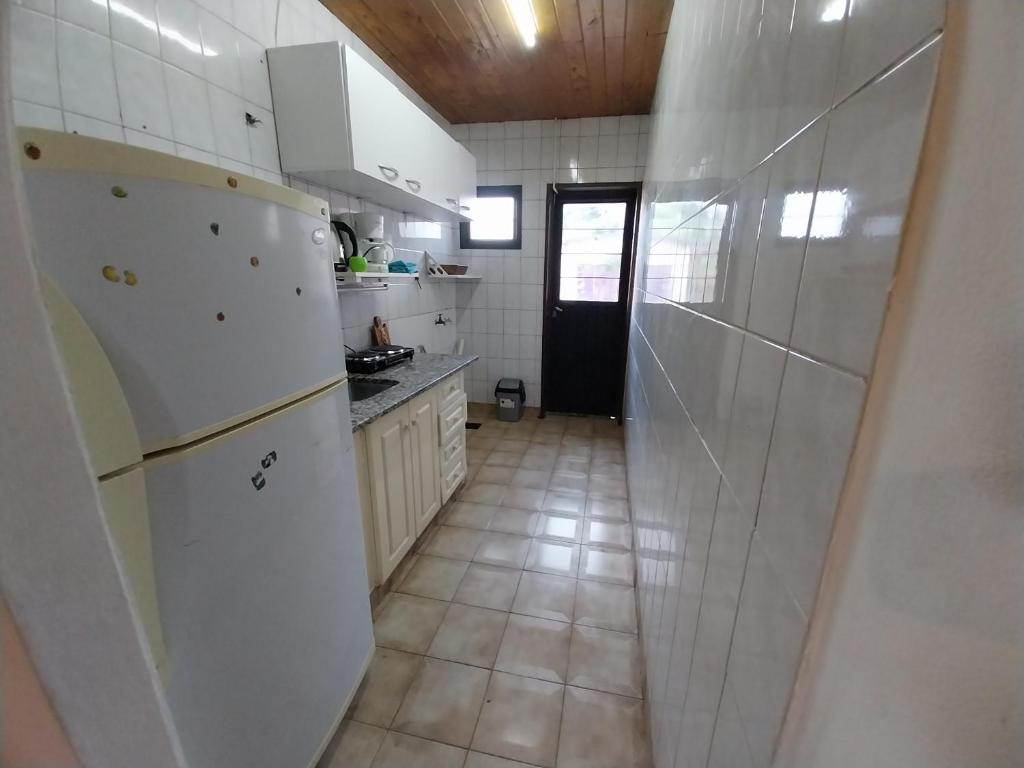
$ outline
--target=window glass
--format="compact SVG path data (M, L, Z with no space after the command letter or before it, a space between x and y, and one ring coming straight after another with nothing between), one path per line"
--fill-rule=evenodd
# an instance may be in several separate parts
M515 201L513 197L483 197L478 199L473 207L473 219L469 227L470 237L475 240L508 240L514 237L515 211Z
M576 301L618 302L626 207L626 202L609 203L566 203L562 208L561 257L559 283L559 301Z

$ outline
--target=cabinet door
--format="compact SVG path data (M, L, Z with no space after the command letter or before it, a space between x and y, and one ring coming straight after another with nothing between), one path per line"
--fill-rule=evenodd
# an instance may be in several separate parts
M410 425L407 408L403 407L381 418L366 428L367 450L372 489L374 522L378 551L378 564L382 583L388 577L415 541L414 496L411 443L409 435Z
M455 147L454 151L455 159L453 170L455 177L455 183L456 197L458 201L457 212L471 219L473 218L473 209L476 199L477 173L476 160L472 153L454 141Z
M441 491L437 423L437 413L436 392L430 392L410 402L409 408L410 426L412 436L413 478L416 490L415 525L416 536L420 534L427 526L441 507Z
M353 164L354 168L369 176L406 190L405 176L411 173L408 163L411 156L404 125L408 120L408 102L395 86L350 48L345 47L346 80Z

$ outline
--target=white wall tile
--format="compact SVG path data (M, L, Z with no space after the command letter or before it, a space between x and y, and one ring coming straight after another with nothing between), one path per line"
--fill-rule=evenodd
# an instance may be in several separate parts
M125 138L123 127L119 124L111 123L86 116L64 111L64 123L66 131L89 137L124 143Z
M794 347L863 375L870 372L887 300L917 166L917 150L922 141L930 107L931 87L938 65L939 45L935 43L883 79L868 86L835 111L831 119L819 187L819 201L825 190L841 197L842 207L839 212L817 205L811 227L831 236L811 237L801 279L792 343ZM839 216L837 232L832 232Z
M64 126L62 112L57 109L19 100L14 100L14 120L17 125L41 128L51 130L63 130Z
M820 121L782 150L771 162L771 175L761 226L751 294L748 327L776 341L788 344L810 222L811 206L817 186L817 181L824 145L827 121Z
M175 146L173 141L143 132L125 128L125 139L127 144L169 154L176 154Z
M836 97L841 99L872 77L907 53L910 49L943 25L946 5L942 0L919 0L913 3L890 3L883 0L849 0L849 16L843 43Z
M126 128L169 139L173 136L169 105L162 64L159 60L119 43L114 43L113 48L116 79L120 101L121 119Z
M53 18L19 7L13 7L11 11L12 71L14 97L42 105L60 108L60 98L56 46L56 30Z
M206 10L201 10L199 16L205 74L206 79L212 84L238 95L242 94L242 80L239 59L239 34L236 28L220 17Z
M111 36L113 40L135 48L153 56L159 57L161 53L157 19L156 0L118 0L111 9L109 20Z
M618 154L618 136L614 134L604 134L599 137L598 154L598 166L602 168L611 168L617 166Z
M252 154L250 149L249 132L245 118L246 106L242 98L210 84L209 92L215 143L217 154L224 158L228 158L236 162L252 163Z
M85 28L109 37L109 28L107 0L56 0L56 17L60 20Z
M163 64L170 106L173 132L176 143L187 145L211 153L216 149L207 83L198 77L168 64Z
M204 67L198 8L192 0L158 0L157 11L158 23L161 40L161 50L163 60L195 75L204 76Z
M57 21L57 37L61 100L64 109L83 116L92 117L110 123L120 123L120 113L114 73L112 46L109 37L97 34L67 23Z

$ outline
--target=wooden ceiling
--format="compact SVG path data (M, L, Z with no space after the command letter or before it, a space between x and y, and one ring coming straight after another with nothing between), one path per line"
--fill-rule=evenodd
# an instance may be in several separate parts
M326 6L414 89L452 123L581 117L646 113L650 110L673 0L532 0L539 30L536 46L529 50L522 44L504 0L321 0Z

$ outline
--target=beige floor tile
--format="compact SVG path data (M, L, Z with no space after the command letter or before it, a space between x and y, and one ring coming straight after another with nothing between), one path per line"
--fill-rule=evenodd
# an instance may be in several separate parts
M500 505L509 487L505 485L475 481L462 491L459 500L463 501L494 505Z
M584 525L584 518L561 515L549 512L541 512L536 525L534 535L540 538L557 540L569 543L581 543Z
M445 525L485 530L498 509L496 506L457 501L453 503L447 512L444 521Z
M533 430L516 425L506 427L506 436L499 443L495 450L521 453L525 452L529 447L529 434L524 437L518 433L532 433Z
M531 541L529 537L519 536L496 532L484 532L482 536L481 543L474 557L474 561L482 563L510 568L523 568Z
M625 466L622 464L610 462L602 460L595 460L591 462L590 471L593 475L600 475L612 478L626 480L626 475Z
M387 597L375 622L374 633L377 645L382 647L422 654L426 651L447 610L447 603L431 599L397 593L393 593Z
M489 755L483 753L470 751L464 768L533 768L529 764Z
M485 465L510 467L517 468L523 456L523 452L514 452L503 450L493 450L484 461Z
M571 637L571 625L556 621L511 613L494 668L501 671L560 683L564 683L568 664L568 654Z
M616 549L630 550L632 546L632 531L629 523L612 521L593 518L586 520L584 528L583 543Z
M531 444L549 445L556 446L560 445L562 435L561 431L551 431L537 429L531 437Z
M483 532L475 530L444 525L439 527L429 542L422 550L424 554L468 561L472 559L483 537Z
M525 570L534 571L575 578L577 574L580 561L580 545L540 539L533 539L525 565Z
M559 456L555 462L553 470L556 472L570 472L586 474L590 472L590 459Z
M583 459L591 461L593 451L589 444L575 442L568 444L564 438L558 455L562 458L568 458Z
M502 506L533 511L539 511L542 509L544 500L546 494L545 490L541 489L514 487L509 487L503 497Z
M548 466L556 460L559 452L558 443L551 445L532 443L530 447L525 452L523 457L534 457L547 459L550 462Z
M606 475L600 475L591 473L589 482L588 493L597 496L612 498L625 499L627 495L626 483L624 479L612 478Z
M511 466L491 465L485 462L484 466L480 469L474 479L474 482L501 484L505 485L510 484L517 471L515 467Z
M593 497L587 499L586 508L586 516L621 521L625 521L629 520L629 511L628 504L625 500Z
M527 452L520 463L518 468L528 470L541 470L549 472L552 470L552 464L553 458L534 455Z
M436 659L427 658L409 690L395 718L392 728L403 733L463 747L469 747L490 674L488 670Z
M575 624L571 641L568 677L568 684L638 698L642 696L641 679L641 660L639 643L636 635L583 626Z
M563 686L545 681L529 679L515 675L493 672L472 744L472 749L548 768L554 768L556 756L563 691Z
M392 573L391 577L391 584L396 585L400 584L419 560L420 554L408 553L402 560ZM436 533L436 529L428 531L424 536L424 539L431 537Z
M540 573L524 572L512 607L514 613L567 622L572 620L573 608L577 583L576 579Z
M388 728L392 721L423 661L423 656L382 648L377 648L370 666L359 687L346 716L360 722Z
M513 601L521 574L521 570L471 563L453 599L459 603L505 611L509 610Z
M452 603L428 651L429 656L456 662L488 668L493 667L505 628L508 614L500 611Z
M387 732L376 758L372 764L372 768L462 768L467 752L463 749L395 732Z
M579 573L579 578L628 585L632 586L634 571L632 553L589 546L583 546L580 560Z
M623 632L637 632L635 592L632 587L584 580L580 580L577 587L574 611L574 623Z
M528 488L546 489L551 477L551 470L519 468L515 473L511 481L512 486Z
M467 436L467 447L476 448L489 452L495 448L499 442L497 438L484 437L470 432Z
M358 722L347 720L342 723L319 764L323 768L369 768L387 733L384 729Z
M546 496L542 507L543 511L547 511L565 515L581 517L585 515L586 499L585 495L578 493L569 493L549 491Z
M489 530L525 536L532 536L540 513L533 511L514 509L503 507L496 512L489 525Z
M604 461L623 464L625 463L625 452L621 449L616 449L599 447L594 449L592 459L596 461Z
M467 561L421 555L398 587L399 592L442 600L451 600L455 593L469 565Z
M641 700L601 692L567 687L558 750L558 768L647 768L651 766Z
M587 482L588 478L587 474L581 472L563 471L556 471L552 476L549 487L552 491L561 492L570 492L581 493L587 491Z

